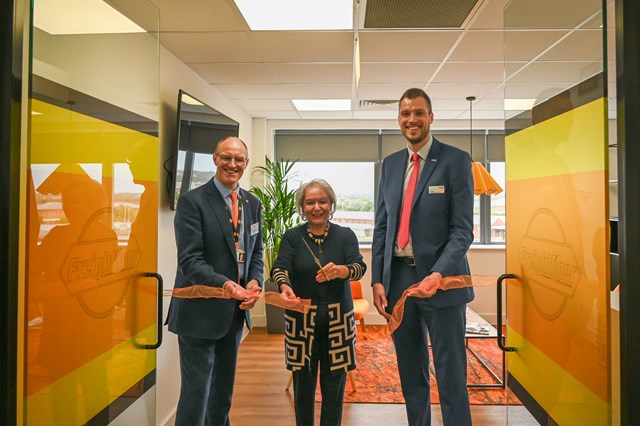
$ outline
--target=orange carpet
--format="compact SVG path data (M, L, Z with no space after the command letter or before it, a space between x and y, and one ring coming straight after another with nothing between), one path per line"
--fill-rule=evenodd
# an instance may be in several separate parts
M396 363L396 356L392 341L385 326L367 326L367 339L363 339L359 331L356 345L358 368L354 371L357 391L353 393L349 380L346 386L345 403L404 403ZM469 387L470 403L476 405L503 405L507 403L507 393L509 404L520 404L519 400L511 393L502 388L485 388ZM469 345L487 364L500 378L502 369L502 353L498 347L495 339L469 339ZM468 350L468 380L470 384L485 383L497 383L493 378L473 355ZM431 403L440 403L435 378L432 371L431 380Z

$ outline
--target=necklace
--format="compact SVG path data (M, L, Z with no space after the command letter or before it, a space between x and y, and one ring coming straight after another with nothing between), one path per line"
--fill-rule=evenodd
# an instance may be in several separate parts
M309 227L309 225L307 225L307 230L309 238L316 243L319 247L319 252L322 253L322 244L324 244L325 240L328 235L329 228L330 226L329 222L327 222L323 234L319 235L312 233Z

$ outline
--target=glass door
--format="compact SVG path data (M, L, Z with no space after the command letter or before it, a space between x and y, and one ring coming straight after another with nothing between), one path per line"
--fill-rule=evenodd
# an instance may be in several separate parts
M609 232L607 120L607 81L604 54L605 11L601 0L557 1L512 0L505 8L505 99L530 100L532 108L509 112L506 118L507 241L506 268L513 277L506 280L506 312L507 382L509 390L519 398L528 415L541 424L582 425L605 425L611 423L609 308ZM521 424L522 407L510 406L507 410L508 424Z
M34 0L33 12L27 188L27 249L24 399L24 420L28 425L131 424L155 424L155 349L161 340L158 318L161 281L157 273L158 149L158 11L150 2L135 2L135 8L125 2Z

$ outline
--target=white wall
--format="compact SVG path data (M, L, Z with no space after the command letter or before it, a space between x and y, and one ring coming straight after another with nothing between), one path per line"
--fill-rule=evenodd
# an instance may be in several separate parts
M163 278L165 289L173 288L176 270L176 249L173 228L174 212L169 209L168 195L165 189L166 172L163 167L164 162L176 152L176 137L178 90L182 89L238 122L240 138L247 144L251 153L253 127L251 118L214 88L163 47L160 48L160 159L158 167L161 171L160 180L160 198L158 232L158 271ZM173 424L179 392L180 381L179 358L176 335L168 332L165 326L163 336L163 343L157 352L156 422L158 425ZM163 318L166 318L169 300L165 298ZM249 177L244 176L241 184L245 187L249 185Z

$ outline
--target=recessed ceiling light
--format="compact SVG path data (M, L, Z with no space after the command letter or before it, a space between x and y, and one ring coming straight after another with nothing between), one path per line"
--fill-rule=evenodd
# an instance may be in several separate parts
M353 2L344 0L304 0L234 0L249 26L253 30L342 30L353 29Z
M351 110L351 99L306 99L304 100L292 100L293 103L298 111L347 111Z
M56 35L69 34L94 34L117 33L137 33L146 31L111 6L101 0L34 0L34 26L50 34Z
M504 111L524 111L529 110L534 106L535 99L504 99Z

